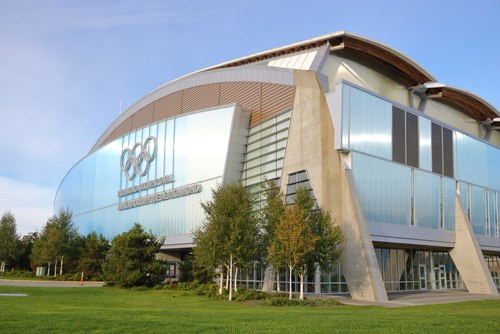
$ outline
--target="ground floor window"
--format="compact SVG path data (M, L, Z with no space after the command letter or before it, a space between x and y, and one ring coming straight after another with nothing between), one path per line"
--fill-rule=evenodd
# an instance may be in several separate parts
M500 255L484 255L485 260L488 266L492 278L495 285L495 286L500 288Z
M386 291L395 291L449 289L461 289L465 287L459 273L450 256L448 251L444 250L430 250L421 249L376 247L375 250L381 274L385 284Z
M319 270L307 272L304 278L304 293L318 293L333 294L348 293L347 283L342 272L340 264L337 264L331 272L322 272ZM256 262L247 268L241 270L241 272L238 276L238 285L251 289L261 289L263 285L266 267ZM291 284L293 292L300 292L300 280L297 274L292 275L292 281L289 280L289 272L287 268L282 268L275 272L273 279L273 291L288 292Z

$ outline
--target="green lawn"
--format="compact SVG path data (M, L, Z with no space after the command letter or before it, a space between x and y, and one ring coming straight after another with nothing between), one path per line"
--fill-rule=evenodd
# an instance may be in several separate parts
M207 333L253 333L257 332L280 333L483 333L500 333L500 300L490 300L427 306L395 308L369 307L365 306L277 307L245 303L221 301L180 291L133 291L110 288L44 288L0 286L0 293L26 293L29 297L0 297L0 333L184 333L188 332Z

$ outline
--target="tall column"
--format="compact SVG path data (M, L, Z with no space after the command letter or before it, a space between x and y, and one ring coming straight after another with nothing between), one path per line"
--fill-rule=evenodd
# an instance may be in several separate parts
M455 203L455 230L456 236L455 247L449 252L467 288L470 293L498 295L498 291L493 281L478 242L472 229L471 223L467 217L457 193Z
M334 149L334 127L323 90L314 71L307 71L295 70L295 95L283 168L281 187L284 193L288 174L303 170L307 170L313 190L319 204L330 212L336 223L343 228L345 239L343 246L343 254L341 260L342 267L352 298L361 300L374 301L387 301L387 296L378 266L370 234L357 197L352 191L354 187L352 177L346 169L340 153Z

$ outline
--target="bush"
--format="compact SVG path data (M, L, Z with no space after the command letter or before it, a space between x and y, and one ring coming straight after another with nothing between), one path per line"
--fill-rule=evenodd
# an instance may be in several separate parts
M281 295L273 295L275 296L271 296L265 300L265 304L271 306L276 306L280 307L287 306L299 306L310 305L310 302L306 300L292 299L290 300L287 296Z
M208 296L208 297L212 298L218 295L218 286L214 284L199 284L194 291L198 295Z
M269 298L269 294L262 291L256 290L251 290L243 288L239 288L237 293L234 294L233 299L236 301L258 300L262 300L268 298Z
M113 240L107 257L103 267L103 271L106 283L115 285L122 288L130 288L136 286L145 286L152 287L161 282L162 282L165 271L165 264L155 258L156 254L159 252L162 241L151 233L145 232L143 228L139 224L135 224L129 231L116 236Z
M32 271L20 270L14 270L16 271L11 271L1 272L0 275L2 277L11 277L32 278L36 277L34 273Z
M332 299L324 299L310 300L304 299L306 300L292 299L290 300L288 296L281 294L278 294L271 296L265 300L265 304L271 306L283 307L284 306L307 306L312 307L325 306L329 306L342 305L338 300Z

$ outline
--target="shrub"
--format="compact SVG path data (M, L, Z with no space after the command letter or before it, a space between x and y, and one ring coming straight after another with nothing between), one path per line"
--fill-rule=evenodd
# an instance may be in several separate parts
M256 300L260 300L264 299L269 298L269 294L266 293L258 290L251 290L243 288L239 288L237 293L234 296L234 300L239 301Z

